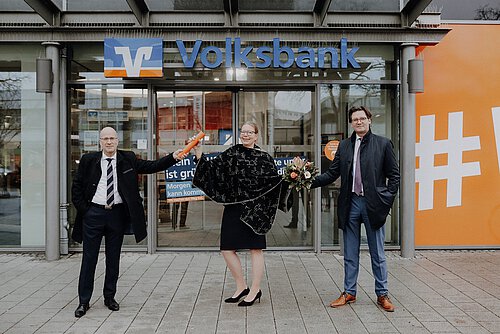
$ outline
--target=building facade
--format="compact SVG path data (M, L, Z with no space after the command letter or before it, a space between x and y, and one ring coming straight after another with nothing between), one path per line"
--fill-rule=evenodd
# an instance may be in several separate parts
M339 141L351 134L346 112L353 105L366 105L373 113L372 132L393 139L403 175L401 191L386 225L386 242L410 256L414 249L415 187L415 94L408 82L409 61L415 58L417 47L437 45L451 29L441 26L439 12L425 9L430 1L301 1L256 1L220 0L202 1L116 0L110 1L30 0L10 0L0 3L0 156L2 176L0 206L0 246L6 250L46 250L49 258L79 247L68 238L75 213L70 198L71 183L82 154L98 150L98 133L103 126L114 126L118 133L121 149L131 150L143 158L154 159L183 146L189 137L203 129L207 153L216 154L237 142L239 125L250 120L260 125L259 145L274 157L278 168L283 168L289 159L297 155L315 162L322 171L329 167ZM127 236L124 247L150 252L189 249L217 249L222 207L206 199L190 182L194 168L191 157L162 174L141 177L140 183L148 218L148 239L138 245ZM289 213L279 212L274 226L268 235L268 247L272 249L336 249L340 241L336 220L336 201L340 184L333 184L326 188L292 194L295 203ZM37 92L37 79L49 79L36 76L37 58L51 59L54 82L49 93Z

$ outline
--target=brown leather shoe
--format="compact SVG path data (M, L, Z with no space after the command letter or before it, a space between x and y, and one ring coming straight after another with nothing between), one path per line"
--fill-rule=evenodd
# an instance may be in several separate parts
M356 300L356 296L354 296L348 293L344 292L340 295L340 297L330 303L330 307L336 308L337 307L343 306L349 303L354 303Z
M381 295L383 296L378 296L377 300L377 304L381 306L385 311L389 312L393 312L394 310L394 306L387 295Z

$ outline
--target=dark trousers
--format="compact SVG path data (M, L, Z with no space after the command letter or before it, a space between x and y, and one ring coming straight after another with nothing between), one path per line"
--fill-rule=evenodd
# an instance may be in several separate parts
M78 290L80 303L89 303L93 293L95 273L101 243L103 236L105 239L105 262L106 268L103 292L104 298L114 298L116 291L116 287L119 274L119 266L121 249L123 241L126 216L125 207L122 205L111 210L107 210L99 207L91 206L85 215L83 221L83 256L80 273Z

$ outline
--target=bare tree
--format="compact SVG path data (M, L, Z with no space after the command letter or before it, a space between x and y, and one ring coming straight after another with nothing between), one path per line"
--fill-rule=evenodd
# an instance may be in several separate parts
M0 147L5 148L5 145L11 141L20 131L20 87L22 78L14 78L8 77L0 79Z
M498 8L491 7L487 4L482 6L475 10L476 14L475 16L475 20L500 20L500 9Z

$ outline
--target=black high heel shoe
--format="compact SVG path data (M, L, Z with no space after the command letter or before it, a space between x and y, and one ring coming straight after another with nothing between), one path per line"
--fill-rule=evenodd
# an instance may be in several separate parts
M239 305L237 306L241 306L245 307L248 306L252 306L257 299L259 300L259 304L260 303L260 299L262 295L262 294L261 290L259 290L255 297L252 301L247 301L243 300L237 304Z
M235 297L231 297L224 300L227 303L238 303L241 298L248 295L250 291L250 290L248 287L242 291L239 295Z

